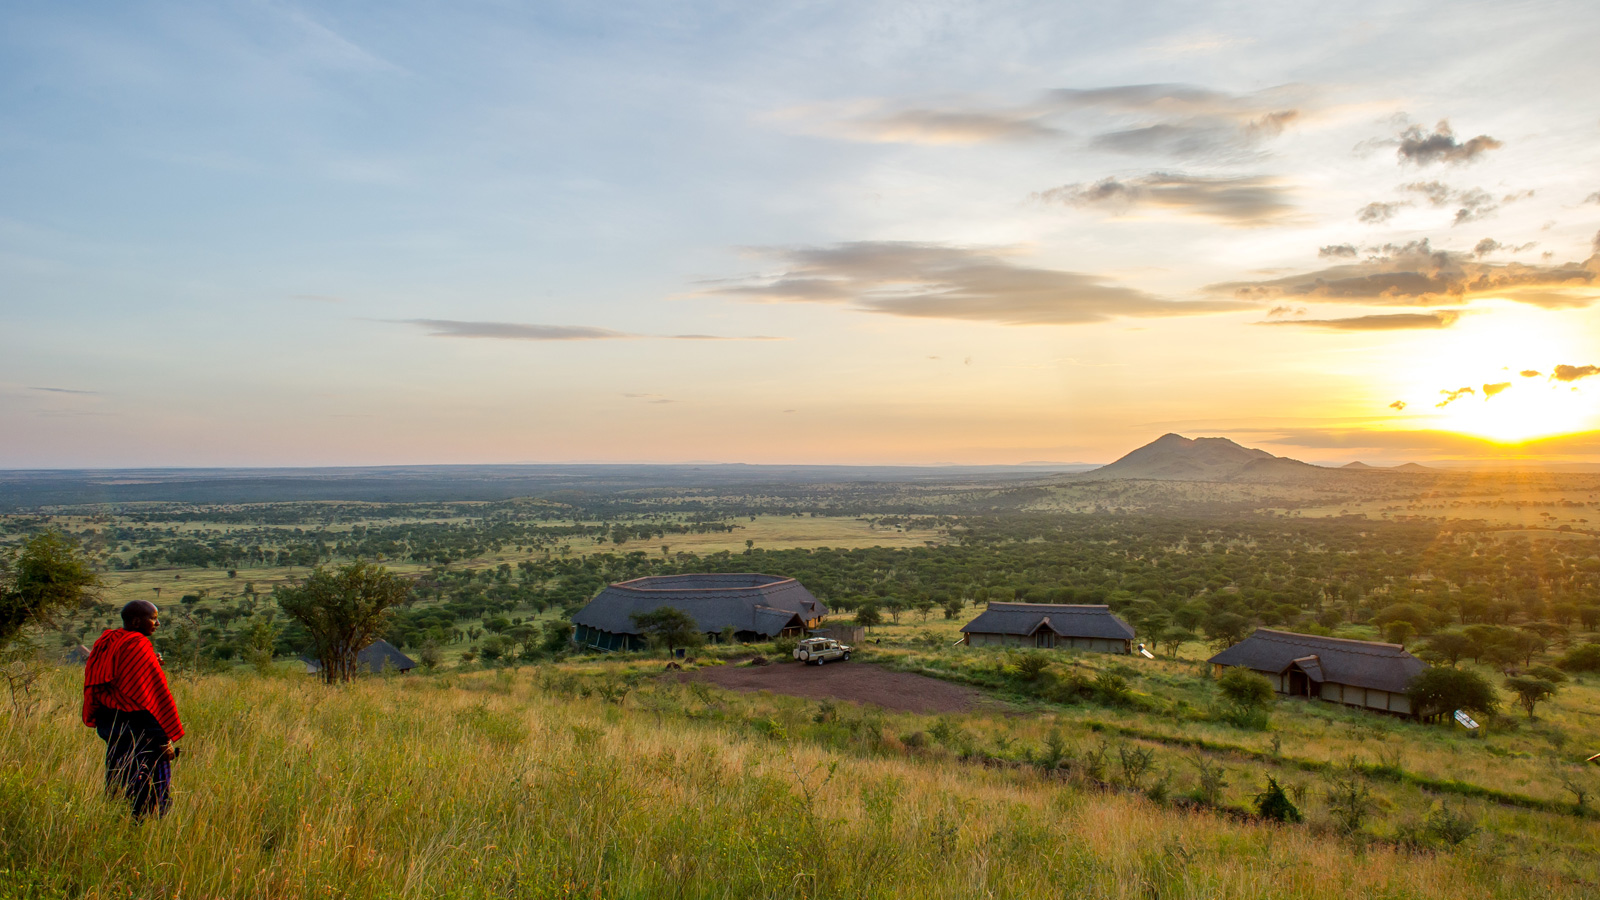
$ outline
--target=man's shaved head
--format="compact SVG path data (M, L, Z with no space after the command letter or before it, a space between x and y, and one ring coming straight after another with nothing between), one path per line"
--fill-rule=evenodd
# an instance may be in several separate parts
M158 614L158 608L151 602L144 600L135 600L126 604L121 611L121 618L125 629L137 631L141 629L134 627L156 618Z

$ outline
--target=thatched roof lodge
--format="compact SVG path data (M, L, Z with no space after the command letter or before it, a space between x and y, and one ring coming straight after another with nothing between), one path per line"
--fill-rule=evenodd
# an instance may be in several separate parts
M1067 648L1125 654L1130 652L1135 630L1109 610L1107 605L1076 605L991 602L980 615L962 627L966 643L972 646L1027 646L1045 648Z
M1279 694L1314 698L1364 708L1409 715L1414 713L1405 692L1412 679L1428 666L1397 644L1317 636L1258 628L1251 636L1210 658L1216 675L1227 666L1243 666L1268 677Z
M387 641L379 638L357 653L357 672L373 674L381 674L387 667L396 672L405 673L417 667L417 663ZM301 657L301 662L305 665L307 674L317 674L321 672L321 665L319 661L306 657Z
M579 646L600 650L643 650L647 643L630 617L667 607L678 609L694 619L699 630L715 641L729 628L740 642L765 641L781 636L802 636L806 630L816 628L830 610L794 578L754 573L709 573L643 577L607 586L571 618L574 626L572 641Z

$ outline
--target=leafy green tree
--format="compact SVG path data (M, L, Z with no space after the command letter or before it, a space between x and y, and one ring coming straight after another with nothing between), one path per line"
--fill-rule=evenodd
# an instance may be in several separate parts
M660 607L649 612L630 614L630 620L645 635L652 645L665 647L669 654L679 647L696 647L704 643L705 637L695 620L684 611L673 607Z
M1537 704L1553 697L1557 692L1558 686L1543 679L1524 676L1506 678L1505 686L1515 694L1518 704L1524 708L1529 719L1533 719Z
M1473 648L1473 640L1462 632L1453 630L1439 631L1429 638L1426 645L1426 651L1433 657L1447 661L1452 666L1456 665L1461 658L1471 655Z
M92 596L100 581L69 539L52 530L31 537L18 548L0 556L0 650L13 643L27 626L51 622L56 614L78 608Z
M857 623L868 629L882 624L882 615L877 605L872 603L868 603L861 606L855 613L855 619Z
M1420 715L1429 715L1460 710L1482 713L1492 713L1498 708L1498 699L1490 681L1473 670L1447 667L1430 667L1413 678L1406 692L1413 711Z
M1248 620L1238 614L1226 612L1220 612L1211 615L1204 620L1202 627L1207 638L1212 644L1220 648L1225 648L1237 643L1243 639L1249 626Z
M269 672L273 663L277 638L280 631L279 625L269 613L262 613L252 618L250 625L244 631L242 644L244 658L262 674Z
M387 624L394 608L406 600L410 590L409 581L380 567L358 561L332 571L319 566L299 586L279 587L275 591L279 608L303 627L310 636L324 682L330 684L353 681L357 673L357 654L373 642Z

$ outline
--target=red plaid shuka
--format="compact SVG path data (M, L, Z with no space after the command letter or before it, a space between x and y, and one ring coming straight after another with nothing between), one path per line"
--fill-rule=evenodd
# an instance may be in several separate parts
M164 730L169 741L176 740L185 733L159 660L148 637L140 633L119 628L105 630L91 650L85 670L83 720L85 725L94 727L97 709L107 708L129 712L143 710L152 714Z

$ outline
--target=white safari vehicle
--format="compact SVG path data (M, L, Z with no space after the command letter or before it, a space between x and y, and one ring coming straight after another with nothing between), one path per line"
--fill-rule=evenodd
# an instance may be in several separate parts
M849 661L853 648L831 638L806 638L800 641L794 652L794 658L804 663L813 663L819 666L830 660L840 659Z

